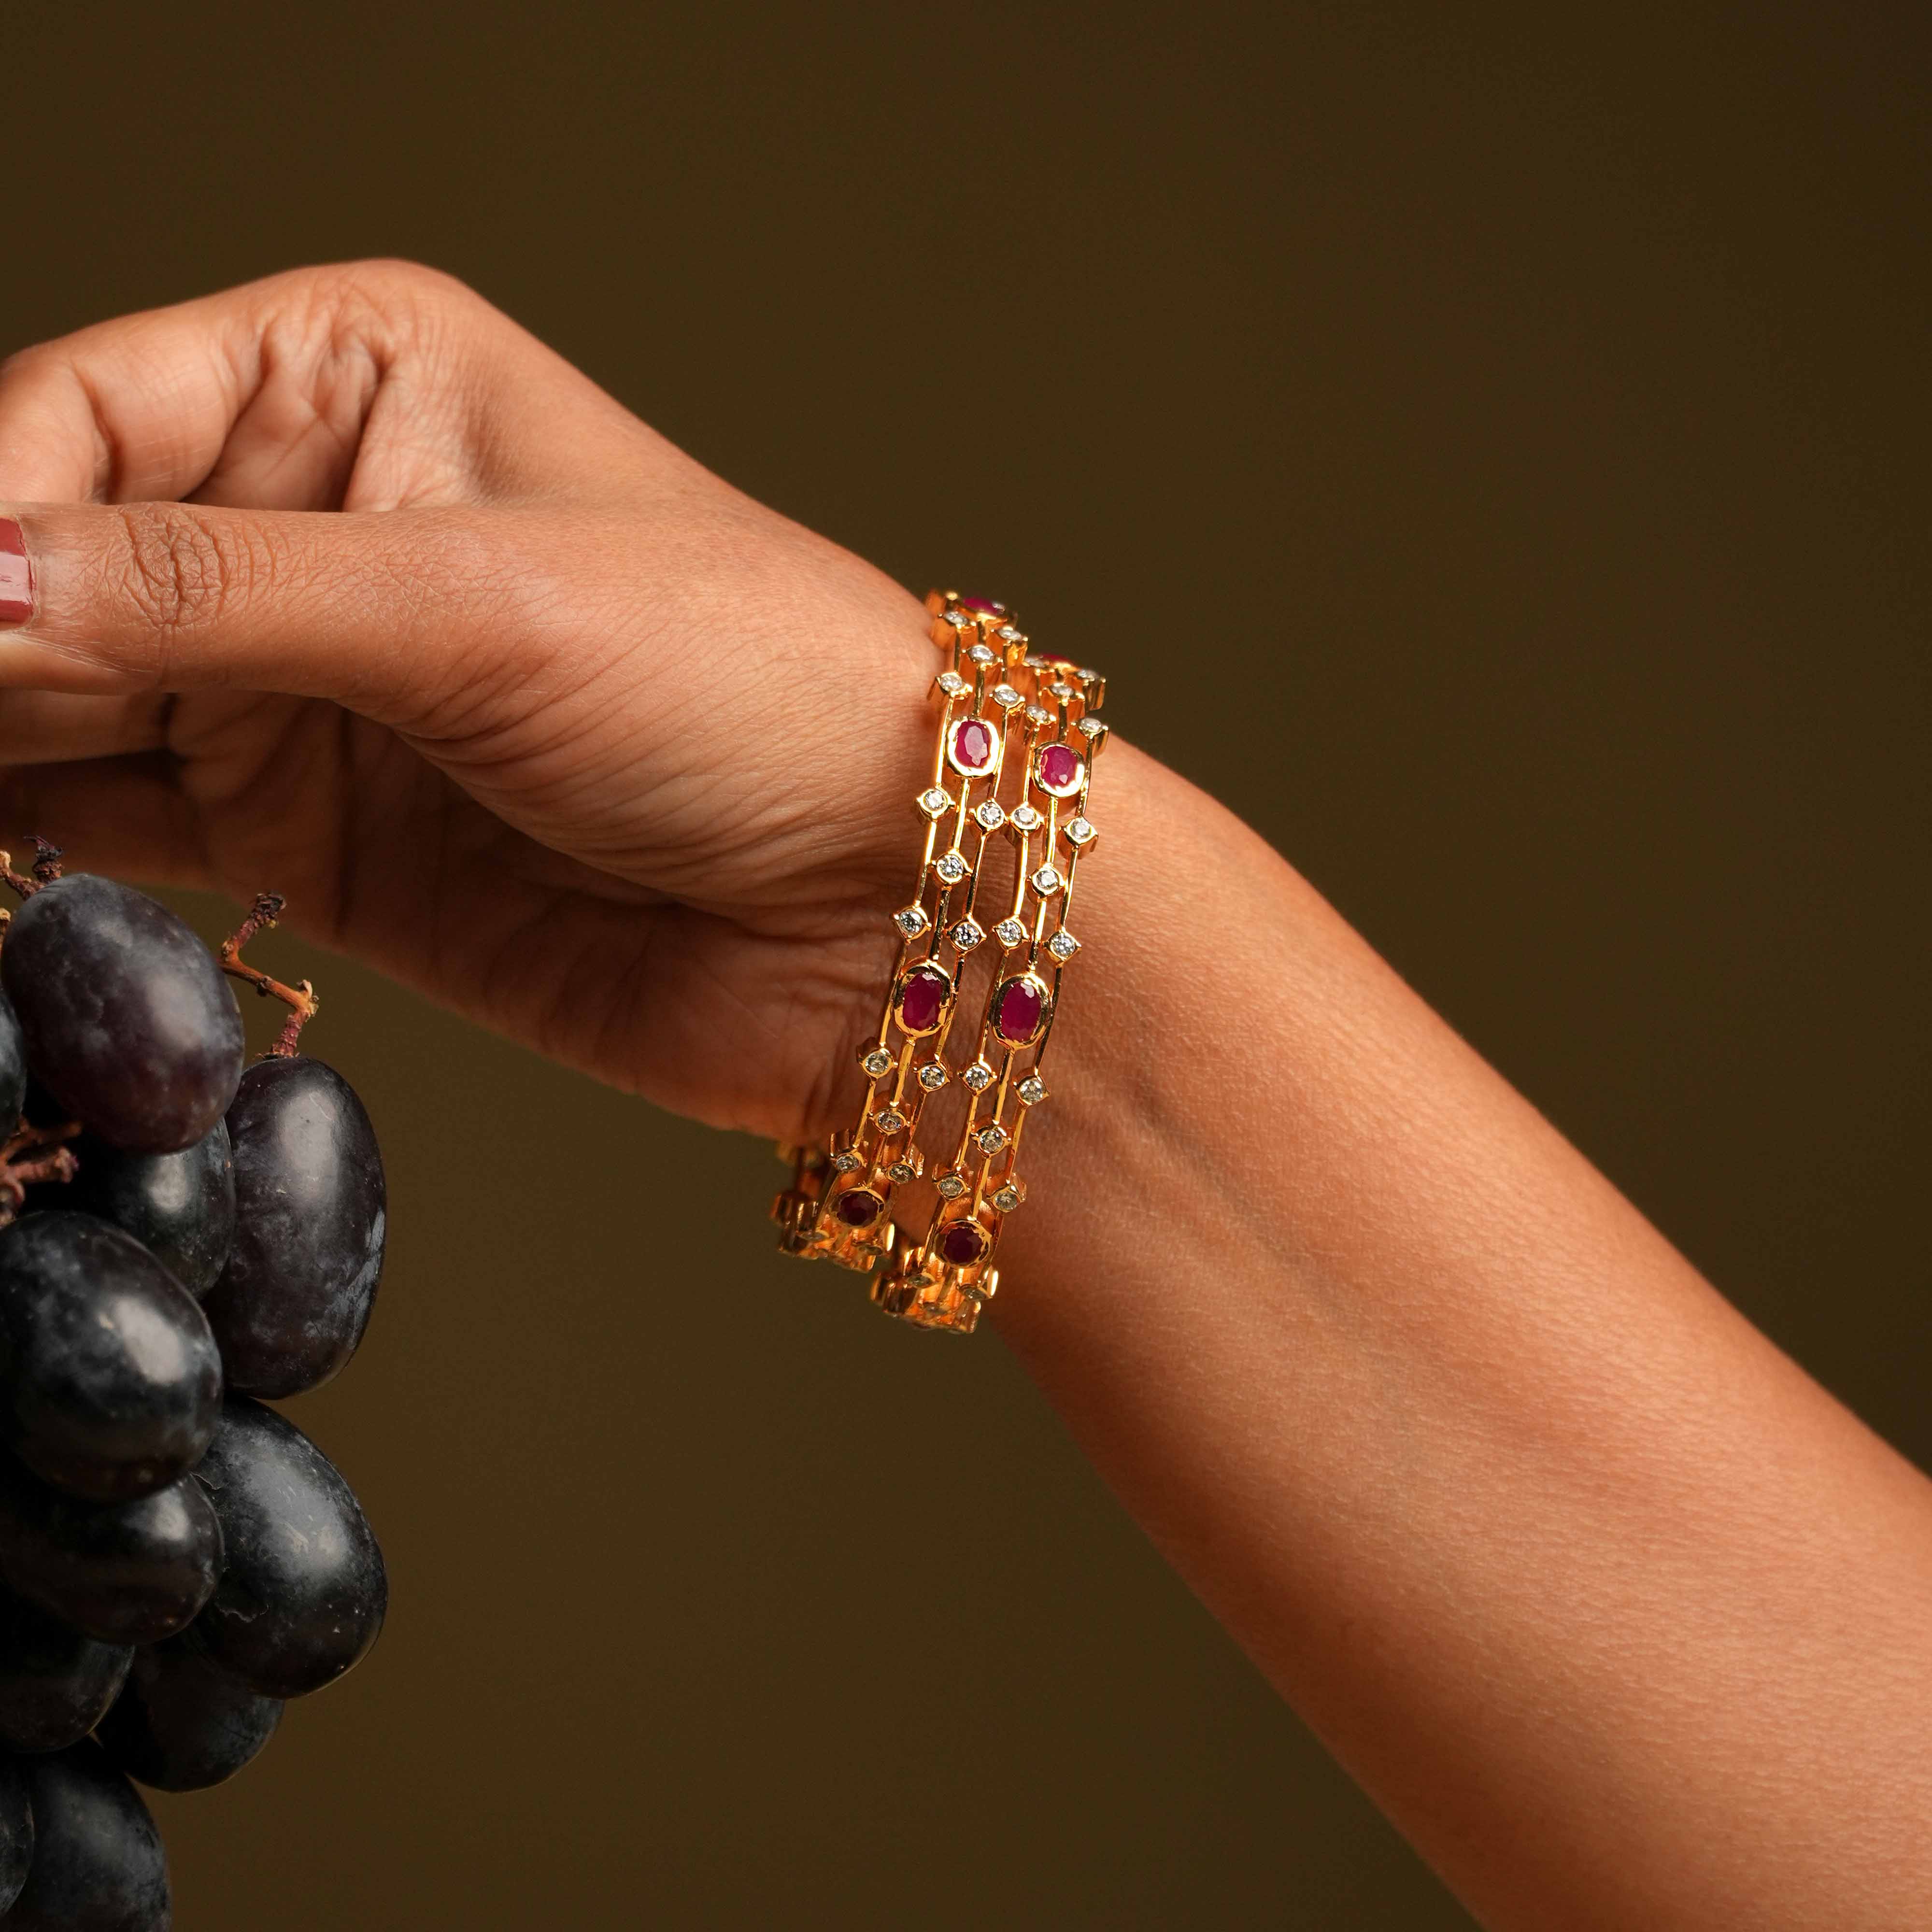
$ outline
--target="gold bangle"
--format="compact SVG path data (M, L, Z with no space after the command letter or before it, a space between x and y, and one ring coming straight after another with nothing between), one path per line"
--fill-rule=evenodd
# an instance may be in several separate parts
M1066 923L1080 861L1098 837L1086 810L1093 763L1106 742L1100 674L1031 651L1012 614L992 601L935 590L927 598L933 639L950 656L934 682L940 717L931 782L914 802L926 834L915 896L892 916L901 944L875 1036L860 1053L868 1090L856 1126L826 1148L781 1148L794 1165L793 1185L773 1203L783 1252L873 1273L872 1300L887 1312L942 1332L970 1333L998 1286L994 1258L1004 1221L1027 1195L1016 1162L1028 1115L1048 1097L1042 1069L1066 968L1080 947ZM969 1095L964 1121L934 1178L940 1201L921 1239L902 1243L892 1213L895 1190L921 1178L926 1162L916 1141L928 1102L957 1079ZM970 1061L957 1069L946 1058L968 960L988 944L1000 955L981 1008ZM1016 846L1010 892L1000 877L1005 855Z

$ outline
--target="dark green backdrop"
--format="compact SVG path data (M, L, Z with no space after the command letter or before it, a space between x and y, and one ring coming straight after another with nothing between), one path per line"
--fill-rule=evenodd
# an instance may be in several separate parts
M1172 680L1155 646L1109 647L1119 724L1246 812L1767 1329L1910 1453L1932 1453L1925 1270L1927 686L1924 10L1380 8L512 8L10 7L4 23L6 346L312 259L397 252L463 274L718 470L922 587L965 575L1015 599L1040 635L1085 658L1103 608L1132 604L1179 652L1221 654L1227 688ZM890 1327L842 1285L770 1252L767 1154L564 1076L285 937L262 957L324 982L317 1044L358 1083L384 1132L393 1176L393 1258L367 1352L340 1384L292 1406L363 1491L393 1567L391 1627L356 1678L296 1711L267 1758L226 1790L161 1802L187 1932L432 1927L1450 1928L1468 1922L1142 1544L994 1340L954 1348ZM939 1652L895 1640L913 1612L952 1631Z

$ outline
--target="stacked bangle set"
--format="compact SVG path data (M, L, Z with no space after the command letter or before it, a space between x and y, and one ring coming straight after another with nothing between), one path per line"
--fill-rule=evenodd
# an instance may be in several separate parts
M937 590L927 597L933 640L948 656L933 685L940 718L930 783L914 802L925 836L918 884L912 901L891 916L900 946L877 1030L860 1052L868 1089L856 1126L825 1147L784 1148L794 1178L773 1205L783 1252L871 1274L872 1300L890 1313L939 1332L970 1334L998 1284L994 1261L1004 1221L1027 1197L1018 1161L1028 1116L1048 1098L1043 1065L1066 969L1080 946L1068 923L1078 867L1098 836L1086 811L1093 763L1106 741L1100 674L1034 652L1010 611L992 600ZM956 1082L967 1092L963 1123L934 1156L920 1132L929 1101ZM900 1235L893 1214L894 1191L929 1174L939 1200L919 1239ZM997 957L986 1000L969 1026L961 1023L962 978L968 959L990 947Z

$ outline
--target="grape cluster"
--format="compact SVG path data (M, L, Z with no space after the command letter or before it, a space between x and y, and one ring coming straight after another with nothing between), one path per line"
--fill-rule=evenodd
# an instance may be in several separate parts
M388 1594L382 1554L351 1490L323 1454L266 1401L314 1388L341 1370L362 1340L381 1271L386 1224L384 1174L368 1116L346 1081L297 1047L314 992L282 986L242 961L242 946L280 909L266 896L217 960L166 908L111 880L62 870L45 844L29 876L0 852L0 877L21 898L0 935L0 1931L165 1932L170 1922L170 1882L158 1832L132 1780L172 1792L210 1786L241 1769L275 1731L285 1701L327 1685L365 1655L380 1630ZM284 1000L291 1012L275 1048L244 1072L243 1026L225 973Z

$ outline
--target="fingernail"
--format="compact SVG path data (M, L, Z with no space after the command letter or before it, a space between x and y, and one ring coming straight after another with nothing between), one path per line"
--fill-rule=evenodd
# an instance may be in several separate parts
M10 628L26 623L33 615L32 578L21 526L13 518L0 518L0 627Z

